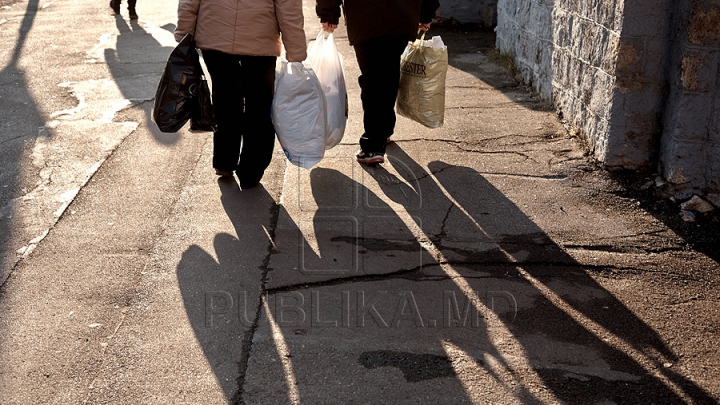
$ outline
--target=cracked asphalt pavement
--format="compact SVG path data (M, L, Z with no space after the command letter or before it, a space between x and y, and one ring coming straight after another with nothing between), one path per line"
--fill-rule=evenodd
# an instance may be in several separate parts
M279 145L260 187L242 191L234 180L218 179L211 167L212 140L210 133L161 134L150 120L153 96L167 55L172 50L177 1L139 2L140 21L129 21L124 3L121 17L112 16L107 3L86 0L0 1L0 86L0 403L121 404L191 403L196 404L716 404L720 399L720 288L720 252L716 220L683 223L673 206L656 196L643 176L607 173L587 158L582 142L572 135L549 106L517 82L496 60L493 34L463 27L433 27L430 34L441 35L449 50L445 126L433 131L399 116L385 164L374 167L358 166L353 157L362 128L357 65L342 24L336 33L349 89L349 120L344 140L310 171L287 164ZM307 38L315 38L319 29L312 2L305 1Z

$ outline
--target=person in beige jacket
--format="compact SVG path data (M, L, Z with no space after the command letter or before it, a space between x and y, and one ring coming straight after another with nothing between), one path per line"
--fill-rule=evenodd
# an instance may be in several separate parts
M275 133L271 118L271 107L274 89L276 59L281 53L281 40L285 47L288 61L300 62L306 59L306 42L302 9L302 0L179 0L178 21L174 39L180 41L187 33L195 35L196 47L200 49L211 79L214 111L217 128L214 134L213 166L218 176L229 177L235 172L243 189L255 187L260 181L271 160L275 138Z

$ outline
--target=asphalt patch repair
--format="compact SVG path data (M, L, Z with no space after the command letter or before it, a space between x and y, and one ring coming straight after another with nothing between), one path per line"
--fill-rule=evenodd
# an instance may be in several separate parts
M373 369L383 367L394 367L401 370L407 382L416 382L444 377L457 377L449 357L429 354L418 354L406 352L386 351L382 351L377 351L365 352L361 354L358 361L365 367L369 369ZM483 363L476 359L479 365Z

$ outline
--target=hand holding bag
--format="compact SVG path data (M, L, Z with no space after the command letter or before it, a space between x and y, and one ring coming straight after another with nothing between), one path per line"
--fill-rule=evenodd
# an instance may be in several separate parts
M408 44L401 58L401 75L396 108L398 113L403 116L409 118L430 128L442 127L444 123L445 95L445 82L448 64L448 57L447 48L440 37L435 35L432 40L424 41L425 35L424 31L420 39Z
M200 78L195 88L191 90L195 100L193 111L192 115L190 119L191 123L190 132L214 132L216 128L210 90L204 73ZM198 69L202 69L201 65L198 65Z
M289 162L297 166L308 169L318 163L325 155L327 130L325 94L313 70L298 62L289 62L283 59L280 63L280 70L276 72L276 83L275 94L272 105L272 119L278 139Z
M153 120L162 132L178 132L195 114L197 122L194 129L199 130L213 130L212 109L209 89L203 75L202 68L192 35L186 34L169 56L162 76L157 88L153 106Z
M348 101L341 56L338 52L332 32L325 38L325 33L322 29L308 51L306 62L310 64L321 85L325 95L327 124L326 149L330 149L341 142L347 124L348 114Z

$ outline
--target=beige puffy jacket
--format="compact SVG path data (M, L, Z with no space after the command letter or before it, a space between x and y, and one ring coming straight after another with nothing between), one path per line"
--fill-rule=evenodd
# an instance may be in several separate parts
M178 13L178 22L174 37L178 42L188 33L194 34L197 48L222 51L229 54L259 56L279 56L281 52L281 32L289 61L302 61L306 59L306 41L304 31L304 19L302 11L302 0L179 0Z

